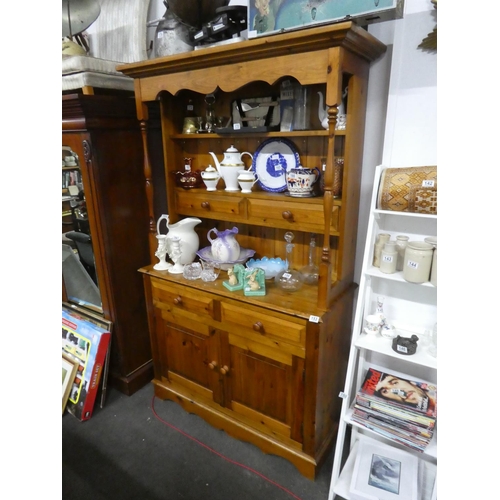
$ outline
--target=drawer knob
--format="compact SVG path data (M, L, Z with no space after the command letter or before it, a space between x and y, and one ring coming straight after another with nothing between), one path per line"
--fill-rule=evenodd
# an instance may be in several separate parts
M222 375L226 375L229 371L229 367L226 365L224 365L220 370L220 372Z
M293 213L290 211L286 211L282 212L282 217L286 220L292 221L293 219Z
M212 362L208 364L208 367L212 370L213 370L217 367L217 363L216 361L212 361Z
M201 203L201 207L205 209L210 209L210 203L207 201L205 201Z
M182 303L182 299L181 296L178 296L173 300L174 304L179 305L183 304Z
M254 330L263 334L264 334L264 328L263 324L259 321L255 323L254 322L253 328Z

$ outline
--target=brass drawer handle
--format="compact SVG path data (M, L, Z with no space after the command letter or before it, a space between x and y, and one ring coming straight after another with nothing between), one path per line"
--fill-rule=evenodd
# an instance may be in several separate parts
M282 214L283 219L290 221L293 221L293 213L290 211L283 211Z
M210 209L210 203L207 201L205 201L201 203L201 207L205 209Z
M263 324L259 321L255 323L254 322L253 329L256 331L262 333L260 334L264 334L264 328Z
M229 367L226 365L224 365L220 370L220 372L222 375L226 375L229 371Z
M182 305L182 300L181 296L178 296L173 300L174 304L178 305Z

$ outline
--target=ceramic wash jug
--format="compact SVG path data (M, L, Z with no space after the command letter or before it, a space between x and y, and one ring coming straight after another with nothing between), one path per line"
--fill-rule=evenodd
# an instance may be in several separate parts
M239 153L239 152L232 144L224 153L224 157L220 163L213 152L208 153L212 156L217 169L220 175L223 179L226 185L226 191L239 191L238 175L240 170L246 170L245 165L241 159L243 155L249 155L253 161L253 156L248 152Z
M186 218L181 220L174 224L169 224L169 215L164 214L157 220L157 232L160 236L160 224L162 220L166 220L166 224L168 231L166 235L167 241L167 246L170 258L172 258L171 254L172 246L171 244L173 240L179 238L180 253L181 253L178 263L182 265L190 264L195 260L196 254L199 248L199 238L194 228L198 224L202 222L199 218Z
M219 262L234 262L239 258L240 252L240 246L235 237L238 232L238 228L233 226L233 229L227 229L219 232L216 228L211 229L207 234L207 238L211 244L212 255L213 259ZM212 238L210 233L214 233L216 237Z

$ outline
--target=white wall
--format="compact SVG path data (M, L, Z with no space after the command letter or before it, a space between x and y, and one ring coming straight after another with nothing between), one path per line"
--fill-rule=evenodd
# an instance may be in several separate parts
M379 163L389 167L408 166L437 165L437 52L423 51L417 48L421 42L436 26L436 12L430 0L405 0L404 18L370 25L368 31L388 46L388 51L378 60L373 63L370 70L361 192L356 259L355 280L359 282L365 245L369 209L375 168Z

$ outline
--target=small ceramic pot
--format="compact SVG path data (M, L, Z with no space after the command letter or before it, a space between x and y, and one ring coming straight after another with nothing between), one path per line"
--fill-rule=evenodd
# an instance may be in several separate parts
M320 170L316 167L311 169L300 167L298 168L292 168L287 174L286 181L287 179L287 188L290 196L297 197L310 197L313 193L313 186L320 176Z

